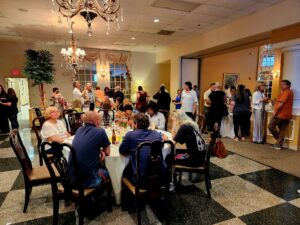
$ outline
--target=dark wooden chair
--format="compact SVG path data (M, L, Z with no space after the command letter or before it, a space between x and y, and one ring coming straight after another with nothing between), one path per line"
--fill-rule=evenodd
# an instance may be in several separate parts
M68 120L69 132L71 135L75 135L76 131L82 126L83 126L83 122L82 117L83 113L73 112L66 115L66 116Z
M67 109L63 110L62 116L65 122L66 126L68 132L71 133L71 129L69 123L67 115L73 113L77 113L77 111L72 109Z
M149 200L161 200L163 196L165 200L165 205L167 223L169 224L170 216L169 217L170 202L169 185L171 181L172 173L172 161L174 157L174 146L173 142L169 141L155 141L153 142L145 142L140 144L137 149L136 156L136 169L137 173L136 180L136 184L132 183L129 179L125 177L122 179L123 187L127 189L135 196L136 204L136 209L138 225L142 224L141 223L141 217L140 213L141 207L141 197L148 197ZM167 165L167 177L164 175L162 175L161 166L163 159L162 151L164 144L169 144L171 149L170 154L166 157L165 161ZM150 151L146 162L142 162L141 157L141 151L147 151L150 147ZM147 164L148 171L148 175L141 176L141 165ZM122 192L122 199L124 194Z
M103 109L99 109L98 113L99 113L102 118L101 121L101 126L106 126L104 127L111 125L113 122L115 118L115 114L113 110L109 109L110 110Z
M168 127L169 113L169 111L165 110L159 110L159 112L160 112L164 115L165 119L165 131L167 131Z
M36 136L37 140L37 146L39 158L40 166L44 165L43 164L42 156L40 148L41 148L42 140L40 133L40 130L42 126L45 121L45 119L42 115L41 117L36 117L32 122L32 128ZM35 122L39 121L39 126L35 125L38 124Z
M51 180L50 175L46 166L39 167L33 168L32 165L31 161L24 146L17 129L15 129L10 132L10 143L21 165L25 184L25 200L23 212L26 212L28 205L33 185L34 186L36 186L50 183Z
M79 216L79 225L83 225L84 219L84 212L83 210L86 206L85 202L86 198L99 193L104 187L107 191L107 210L110 211L112 210L111 201L111 183L110 179L105 180L99 187L95 188L84 188L82 184L82 178L78 175L82 173L80 173L80 169L77 162L76 153L72 147L68 144L64 144L52 143L44 142L41 147L42 154L46 165L49 171L51 178L51 184L53 199L53 225L58 225L59 205L59 201L64 199L66 204L71 200L75 200L76 206ZM72 184L69 175L68 165L67 161L62 152L63 148L68 148L72 156L74 169L77 179L76 184ZM45 150L45 146L50 145L53 151L53 160L49 161ZM58 179L53 168L56 168L60 176L60 179Z
M174 165L174 175L173 173L174 179L175 184L177 184L181 182L182 172L186 172L193 173L203 174L205 178L205 181L207 193L209 198L211 198L210 190L212 186L211 187L210 173L209 169L210 165L210 158L214 147L216 142L216 138L218 137L219 133L219 131L214 131L211 135L211 139L206 151L205 161L203 166L197 167L193 167L178 165ZM177 176L179 176L179 181L177 181Z
M40 108L36 107L34 109L37 117L41 117L42 115Z
M198 114L197 117L197 123L199 128L199 132L200 130L203 134L205 122L205 116L202 114Z

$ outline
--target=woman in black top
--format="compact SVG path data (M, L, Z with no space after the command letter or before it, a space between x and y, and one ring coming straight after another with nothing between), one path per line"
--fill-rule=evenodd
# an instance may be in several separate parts
M6 107L6 112L7 110L9 121L10 119L12 129L18 129L19 127L18 121L17 118L18 110L17 106L18 98L17 99L16 94L14 90L15 89L9 88L7 92L7 97L5 101L5 102L2 103L3 106Z
M234 97L235 104L233 110L233 114L234 130L235 136L234 140L237 141L239 140L239 128L241 128L242 141L243 140L245 140L245 137L247 133L247 124L250 122L246 122L249 120L250 108L250 100L248 95L245 91L245 86L243 85L239 85L237 89L237 93Z
M7 100L7 94L4 89L2 85L0 85L0 133L8 133L9 131L8 114L8 109L6 105L5 107L5 104Z
M181 144L186 144L187 150L180 150L181 154L177 154L178 150L176 152L175 160L174 164L188 166L200 166L204 165L206 152L205 147L205 142L200 132L197 124L188 117L184 111L180 110L176 110L172 115L173 125L173 135L174 135L173 139L177 144L177 142Z

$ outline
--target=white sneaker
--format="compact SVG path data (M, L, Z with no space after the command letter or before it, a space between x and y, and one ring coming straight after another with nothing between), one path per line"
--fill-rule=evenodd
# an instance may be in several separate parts
M298 188L297 193L300 194L300 189L299 190Z
M172 181L169 185L169 191L172 192L175 190L175 186L173 182Z

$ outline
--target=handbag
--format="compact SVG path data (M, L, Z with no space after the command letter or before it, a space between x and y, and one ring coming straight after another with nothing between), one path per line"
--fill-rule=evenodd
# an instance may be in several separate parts
M221 137L218 137L216 141L215 145L212 152L214 156L215 156L222 159L227 157L228 156L228 152L225 147L224 143L222 142Z

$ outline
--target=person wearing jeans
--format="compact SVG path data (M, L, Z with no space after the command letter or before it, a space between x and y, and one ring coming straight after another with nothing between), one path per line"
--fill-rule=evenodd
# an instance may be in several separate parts
M270 146L278 150L280 150L282 147L284 141L285 135L285 131L290 119L292 119L293 100L294 98L293 92L290 90L291 84L292 83L288 80L283 80L281 83L281 92L277 98L274 105L274 111L273 116L270 121L268 127L269 131L271 132L273 136L276 140L276 143Z
M247 124L248 124L247 120L249 120L250 108L250 100L248 95L245 91L245 86L243 85L239 85L237 89L237 93L234 97L235 104L233 109L233 113L234 131L235 135L234 140L237 141L239 140L239 128L241 128L241 132L242 140L245 140L245 137L247 133Z

